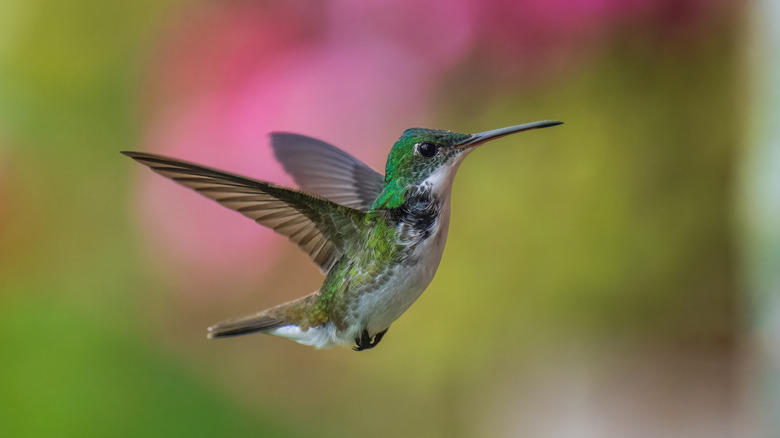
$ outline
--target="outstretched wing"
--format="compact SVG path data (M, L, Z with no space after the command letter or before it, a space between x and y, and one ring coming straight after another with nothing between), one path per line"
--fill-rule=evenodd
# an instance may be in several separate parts
M354 157L336 147L317 139L293 133L271 133L271 144L276 157L303 190L317 194L340 204L360 210L367 211L383 189L384 177Z
M343 253L346 246L358 236L365 214L360 211L302 192L183 161L158 155L134 152L121 152L156 172L202 194L287 237L305 251L324 272L328 271Z

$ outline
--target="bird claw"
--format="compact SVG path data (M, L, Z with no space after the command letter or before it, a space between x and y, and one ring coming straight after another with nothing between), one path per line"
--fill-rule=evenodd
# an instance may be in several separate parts
M387 329L377 334L372 338L370 336L367 330L368 329L364 329L360 337L356 337L355 340L356 346L352 348L355 351L361 351L373 348L379 343L384 335L387 331Z

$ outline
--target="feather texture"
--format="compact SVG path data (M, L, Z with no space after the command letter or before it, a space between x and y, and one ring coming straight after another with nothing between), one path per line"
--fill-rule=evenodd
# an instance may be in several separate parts
M323 272L327 272L350 245L357 244L357 239L364 222L365 213L307 193L176 159L152 154L133 152L122 152L127 156L148 167L155 172L222 204L287 237L310 256Z
M276 157L302 190L316 194L345 206L365 211L369 209L383 189L384 177L353 156L321 140L293 133L271 133L271 144Z
M208 328L208 338L212 339L216 338L231 337L262 332L274 329L285 325L285 323L270 316L260 315L239 319L232 321L228 321L217 324Z

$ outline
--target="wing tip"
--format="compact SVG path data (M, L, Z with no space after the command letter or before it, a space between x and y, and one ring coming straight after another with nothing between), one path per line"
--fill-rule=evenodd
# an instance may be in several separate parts
M140 162L141 161L145 159L148 159L158 157L153 154L145 153L146 152L128 151L119 151L119 153L130 158Z

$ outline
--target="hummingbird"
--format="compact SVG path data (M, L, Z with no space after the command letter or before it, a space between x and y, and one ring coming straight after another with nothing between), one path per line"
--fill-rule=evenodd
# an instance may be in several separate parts
M431 282L442 258L448 231L452 185L457 170L467 155L479 145L518 132L559 125L559 121L539 121L472 134L462 134L444 130L413 128L405 130L389 152L384 176L344 151L321 140L293 133L271 133L271 146L277 159L301 189L293 189L173 158L142 152L121 152L155 172L195 191L285 236L307 253L326 275L321 287L313 293L249 316L220 323L208 328L208 338L223 338L256 333L275 335L318 348L352 345L355 352L370 349L379 344L393 322L410 307Z

